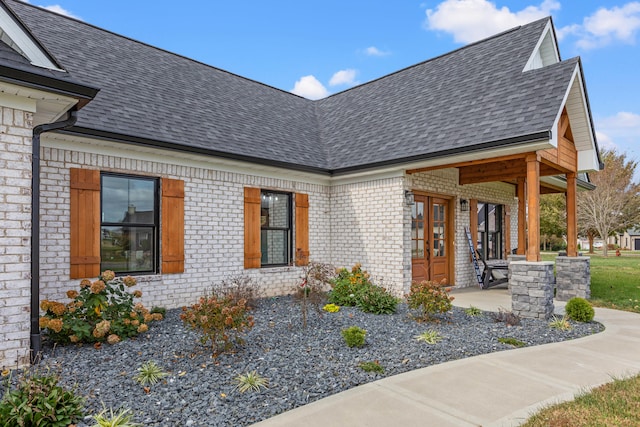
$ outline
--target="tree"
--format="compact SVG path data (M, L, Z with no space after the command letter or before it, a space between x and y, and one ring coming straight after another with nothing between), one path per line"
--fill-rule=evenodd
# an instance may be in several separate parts
M547 250L547 244L553 240L557 240L566 234L566 201L563 194L545 194L540 197L540 229L541 239L543 243L543 250Z
M604 170L590 175L592 183L596 186L596 190L581 192L578 196L578 220L582 229L595 231L605 241L615 230L620 232L640 224L640 184L633 182L633 176L638 162L627 159L624 153L620 154L613 150L602 152L602 159L605 166ZM607 256L607 246L606 241L603 245L603 255Z

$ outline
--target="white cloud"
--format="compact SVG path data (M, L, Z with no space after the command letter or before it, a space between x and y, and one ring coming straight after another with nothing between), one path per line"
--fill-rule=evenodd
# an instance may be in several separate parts
M79 17L70 12L59 5L52 5L48 6L39 6L50 11L54 12L58 14L77 19L81 19Z
M364 51L366 55L371 56L386 56L390 54L390 52L386 51L382 51L378 49L378 48L374 46L367 47Z
M77 19L81 19L79 16L75 15L62 7L59 5L51 5L47 6L39 5L37 6L55 13ZM19 0L25 3L30 3L30 0Z
M427 9L425 27L430 30L441 31L452 34L456 42L465 43L470 43L514 27L525 24L550 15L552 11L560 9L560 3L555 0L545 0L538 6L528 6L521 10L513 12L507 7L498 8L495 3L487 0L445 0L437 5L435 9Z
M586 50L605 46L617 41L629 44L634 44L636 40L636 36L640 29L640 2L630 2L620 7L616 6L610 9L601 8L591 15L585 18L581 25L576 24L562 28L558 31L562 36L573 35L578 37L576 44L578 47Z
M628 154L630 158L636 159L640 159L640 151L637 143L640 138L640 114L629 112L618 112L617 114L607 117L595 118L595 124L597 129L596 135L600 149L615 149L619 152ZM638 180L640 183L640 168L637 173Z
M314 100L323 98L329 95L329 93L325 87L312 75L310 75L301 77L295 84L291 92L297 95L310 99Z
M355 69L344 69L346 70L341 70L335 73L331 78L329 82L329 86L345 85L352 86L358 83L355 79L357 73Z

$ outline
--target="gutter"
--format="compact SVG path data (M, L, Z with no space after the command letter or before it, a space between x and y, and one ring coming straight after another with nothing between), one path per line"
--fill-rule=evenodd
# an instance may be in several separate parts
M30 338L30 360L32 364L37 364L42 347L39 323L40 301L40 285L39 281L40 277L40 137L42 133L48 132L73 126L77 120L77 110L75 106L68 114L68 118L66 120L36 126L33 130L32 147L32 172L31 221L31 273Z

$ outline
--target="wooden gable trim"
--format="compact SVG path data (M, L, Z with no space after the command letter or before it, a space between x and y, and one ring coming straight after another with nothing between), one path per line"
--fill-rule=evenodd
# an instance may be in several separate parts
M100 272L100 172L96 170L70 168L70 278L75 279L95 277L99 276Z

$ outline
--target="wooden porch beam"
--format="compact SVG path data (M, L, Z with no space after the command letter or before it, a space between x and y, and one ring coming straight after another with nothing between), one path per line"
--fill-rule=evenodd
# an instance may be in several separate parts
M500 162L469 166L459 168L459 184L462 185L485 182L504 181L513 180L526 175L526 164L521 161L512 161L510 162Z
M526 255L526 201L525 190L526 192L525 179L523 178L518 178L517 183L518 211L518 240L517 255Z
M509 155L490 158L479 159L468 161L439 165L432 166L407 170L406 173L410 175L411 174L436 170L451 168L460 168L462 167L478 165L503 161L524 160L526 154L515 154L513 155Z
M540 261L540 210L539 206L540 198L540 157L536 154L527 155L526 162L527 167L526 176L527 198L527 238L528 240L526 258L527 262L536 262Z
M569 173L566 175L567 183L566 199L567 219L567 255L570 257L575 257L578 255L577 250L577 192L576 173Z

